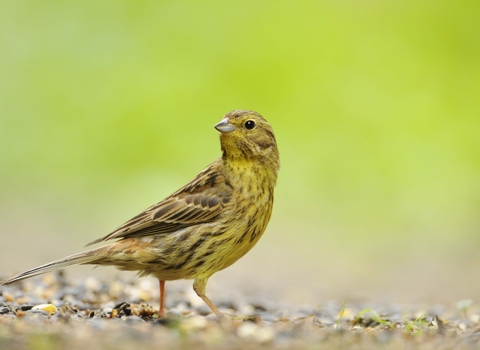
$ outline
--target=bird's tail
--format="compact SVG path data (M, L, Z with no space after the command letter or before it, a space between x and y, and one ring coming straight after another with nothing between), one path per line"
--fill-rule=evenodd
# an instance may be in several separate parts
M68 256L43 265L26 271L9 278L0 281L0 285L4 285L46 273L70 266L82 264L87 264L94 263L100 259L104 252L106 247L105 246Z

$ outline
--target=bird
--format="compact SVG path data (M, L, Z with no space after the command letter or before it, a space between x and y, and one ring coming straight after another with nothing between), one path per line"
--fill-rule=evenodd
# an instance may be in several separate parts
M42 274L74 265L90 265L113 266L120 270L137 271L138 277L151 276L159 280L160 298L157 318L165 318L165 282L182 279L193 280L193 290L210 308L216 316L223 317L222 313L206 295L207 281L213 274L230 266L247 253L258 241L264 232L271 217L274 199L274 191L280 166L278 147L272 127L259 113L249 110L235 110L226 114L214 127L220 133L221 156L205 168L190 182L160 202L151 206L107 235L91 242L86 246L112 240L109 244L68 256L40 266L0 281L4 285Z

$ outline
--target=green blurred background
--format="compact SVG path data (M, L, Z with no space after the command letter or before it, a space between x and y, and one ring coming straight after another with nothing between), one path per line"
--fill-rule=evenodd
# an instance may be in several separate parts
M107 233L192 179L201 169L220 155L218 134L212 127L228 110L252 109L262 113L275 129L282 162L273 217L263 238L254 250L235 265L211 278L211 298L236 290L247 293L256 291L280 300L307 303L329 300L382 298L412 302L453 302L461 298L480 299L480 281L476 270L480 262L480 1L257 1L0 1L0 236L1 240L0 277L79 251L88 242ZM66 272L76 276L103 273L113 277L126 275L109 268L92 270L82 266Z

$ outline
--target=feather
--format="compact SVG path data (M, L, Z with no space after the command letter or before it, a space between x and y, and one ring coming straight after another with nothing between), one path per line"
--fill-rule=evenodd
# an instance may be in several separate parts
M99 259L99 254L105 251L105 247L100 247L92 250L71 255L51 262L26 271L16 275L10 278L0 281L0 285L8 284L42 274L75 265L93 263Z

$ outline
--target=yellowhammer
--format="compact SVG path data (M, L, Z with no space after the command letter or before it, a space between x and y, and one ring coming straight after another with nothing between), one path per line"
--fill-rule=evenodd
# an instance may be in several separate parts
M6 284L76 264L111 265L121 270L136 270L140 276L152 275L160 281L160 304L159 317L164 317L165 280L194 279L193 288L218 317L222 314L206 295L206 284L211 275L231 265L249 251L261 237L270 219L279 165L279 155L273 129L261 115L253 111L237 110L226 114L215 127L220 133L222 156L203 170L189 183L170 196L136 216L105 237L95 240L91 244L113 239L119 239L110 244L63 258L27 271L0 282Z

